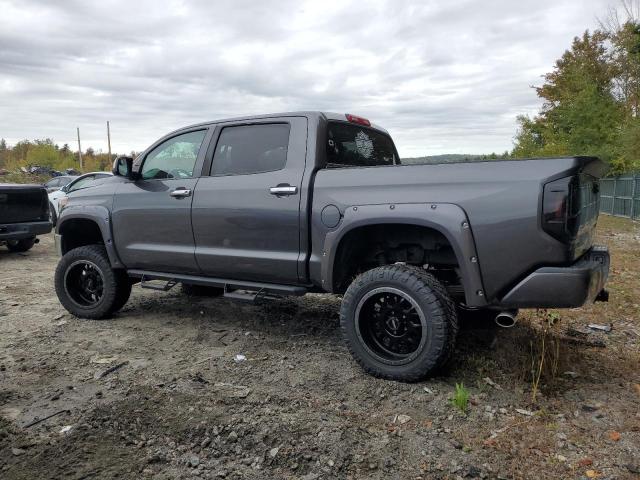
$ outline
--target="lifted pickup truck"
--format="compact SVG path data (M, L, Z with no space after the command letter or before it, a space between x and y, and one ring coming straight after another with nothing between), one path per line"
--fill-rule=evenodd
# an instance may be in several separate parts
M342 293L341 326L349 350L366 371L381 377L413 382L434 372L451 357L458 329L458 311L495 312L511 319L519 307L576 307L604 296L610 258L606 249L592 245L599 205L598 180L605 167L599 159L582 157L427 165L402 165L389 133L358 116L316 112L301 112L224 120L183 128L160 139L135 159L120 156L114 164L114 177L93 188L69 194L59 217L56 240L61 258L55 277L56 292L63 306L77 317L104 318L125 305L134 282L167 289L179 282L236 298L254 299L319 292Z
M48 233L53 229L50 220L49 204L46 190L43 186L37 185L0 184L0 245L5 244L10 251L17 252L26 252L38 241L36 236Z

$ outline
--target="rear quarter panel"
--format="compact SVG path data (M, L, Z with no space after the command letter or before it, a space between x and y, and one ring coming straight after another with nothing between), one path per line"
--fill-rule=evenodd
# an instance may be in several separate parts
M324 239L332 231L317 221L326 205L335 204L344 216L345 210L356 205L403 204L453 204L459 206L468 218L478 257L486 299L490 301L529 272L541 265L560 265L568 262L566 248L542 230L538 214L541 198L541 186L551 178L568 175L575 166L574 158L425 165L407 165L383 167L326 169L318 171L315 178L312 211L313 224L310 269L313 283L322 282L322 261ZM430 209L425 209L418 220L439 222ZM457 232L444 233L450 238ZM335 229L341 228L342 221Z

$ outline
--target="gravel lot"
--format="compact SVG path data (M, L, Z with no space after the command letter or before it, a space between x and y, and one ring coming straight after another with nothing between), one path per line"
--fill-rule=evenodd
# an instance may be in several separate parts
M368 377L354 363L342 343L338 327L339 297L318 295L280 300L257 306L216 298L186 297L178 287L164 294L135 288L130 302L113 320L87 322L68 315L58 303L51 280L57 260L50 235L24 255L0 250L0 479L189 478L300 478L304 479L337 478L409 479L426 478L640 478L640 226L629 221L604 217L600 221L600 238L612 249L611 302L571 311L524 311L514 329L497 330L487 325L469 325L463 330L455 364L441 377L417 384L395 383ZM463 382L472 396L466 414L453 407L450 401L456 383ZM590 332L588 323L613 324L611 333ZM540 379L535 400L532 390L539 373ZM243 362L234 359L239 353L247 357Z

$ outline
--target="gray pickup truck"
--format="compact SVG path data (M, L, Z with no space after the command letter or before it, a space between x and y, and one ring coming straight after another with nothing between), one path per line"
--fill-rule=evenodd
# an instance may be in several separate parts
M0 245L5 245L11 252L24 252L30 250L38 241L37 236L51 232L52 226L50 219L49 203L46 190L42 185L22 184L0 184Z
M458 313L494 311L503 324L512 324L517 308L576 307L607 296L604 289L609 267L608 250L592 245L599 207L599 179L605 167L599 159L583 157L403 166L389 133L359 116L317 112L303 112L229 119L190 126L164 136L136 158L119 157L114 164L114 177L95 187L67 196L56 229L56 242L61 258L54 278L57 294L64 307L79 318L105 318L122 307L129 298L132 284L140 282L143 287L167 289L178 283L235 298L252 300L311 292L342 294L341 327L350 352L368 373L387 378L412 382L434 373L451 357L458 329Z

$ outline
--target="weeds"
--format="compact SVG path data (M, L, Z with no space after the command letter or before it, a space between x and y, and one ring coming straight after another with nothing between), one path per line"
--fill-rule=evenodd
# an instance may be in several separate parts
M547 371L551 379L555 379L557 375L560 357L560 341L551 335L551 328L559 321L560 317L557 313L543 310L538 312L542 314L542 330L539 336L540 344L539 350L537 353L533 341L530 342L531 354L532 394L532 402L535 403L537 398L540 382L544 368L547 367ZM547 365L544 364L546 359Z
M463 413L467 412L469 399L470 395L469 391L465 388L463 383L457 384L456 382L454 396L450 400L452 405L457 408Z

